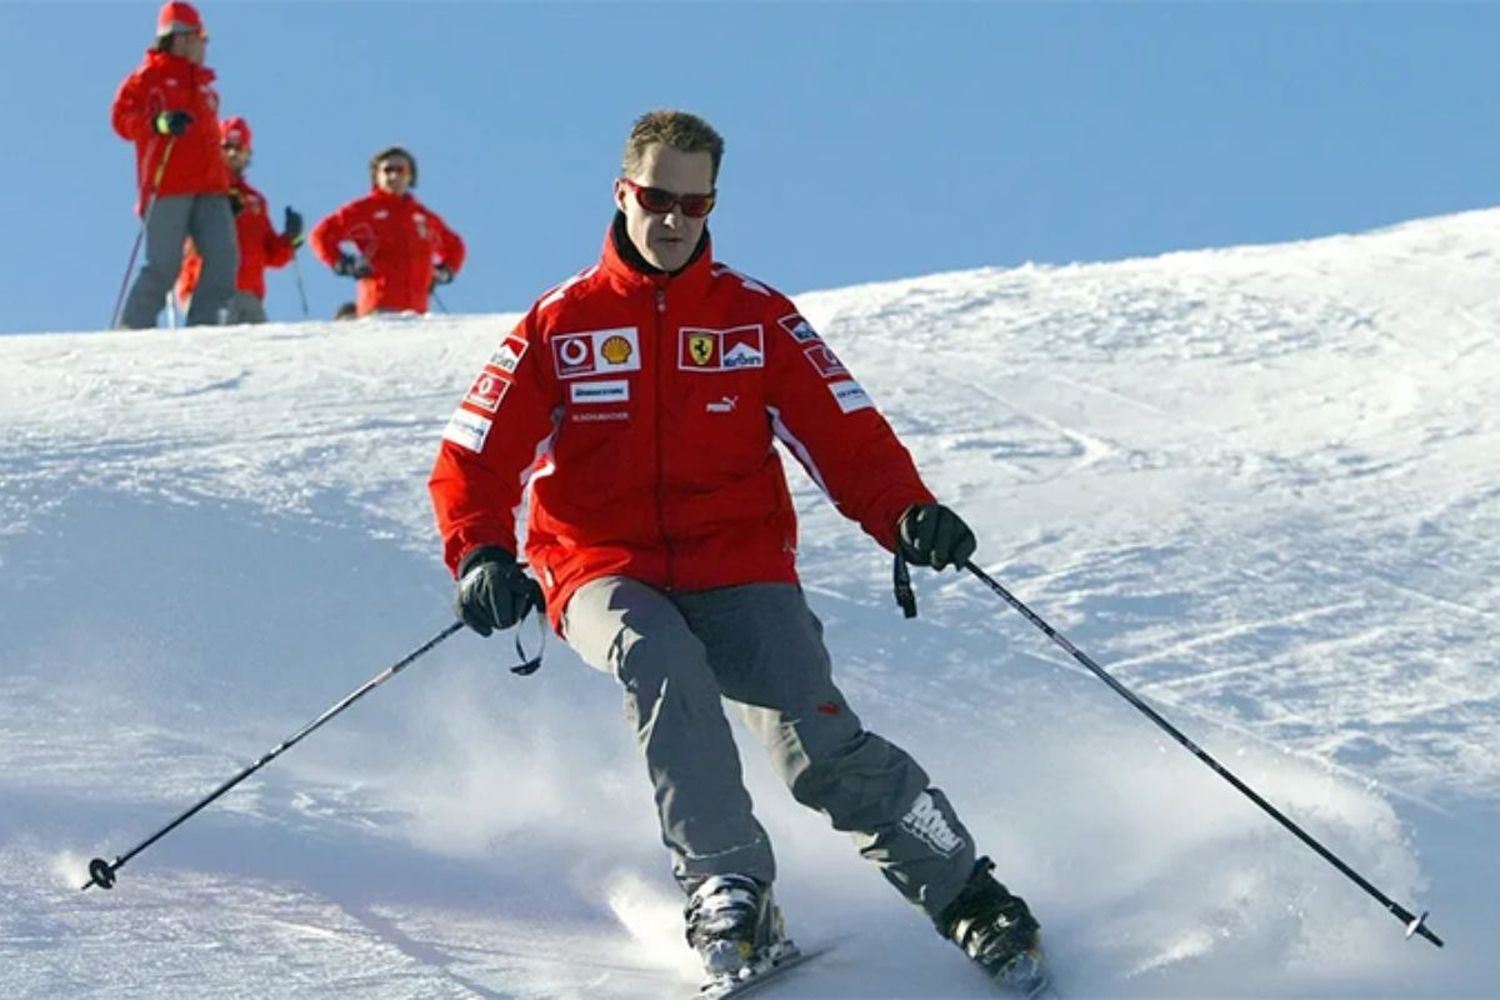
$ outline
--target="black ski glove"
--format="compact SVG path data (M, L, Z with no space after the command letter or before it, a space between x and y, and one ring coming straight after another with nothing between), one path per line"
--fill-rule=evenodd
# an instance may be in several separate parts
M182 136L193 121L193 116L187 112L180 110L161 111L155 118L153 124L155 131L161 135L167 135Z
M231 209L233 215L237 217L243 211L244 205L242 194L239 188L231 188L228 194L229 202Z
M344 253L333 266L333 271L338 275L360 279L368 277L372 272L368 264L360 258Z
M543 594L539 584L525 574L509 551L499 546L483 546L469 552L460 563L455 608L456 614L469 627L483 636L488 636L496 629L504 630L513 627L533 608L540 610L545 606Z
M450 284L454 279L455 273L447 264L439 264L434 269L432 281L432 287Z
M303 241L304 227L303 217L289 206L285 208L284 218L283 237L294 247L299 247Z
M912 506L903 514L898 524L898 544L901 555L913 565L932 566L936 571L951 566L959 570L975 553L977 546L974 534L957 514L943 504L929 503Z

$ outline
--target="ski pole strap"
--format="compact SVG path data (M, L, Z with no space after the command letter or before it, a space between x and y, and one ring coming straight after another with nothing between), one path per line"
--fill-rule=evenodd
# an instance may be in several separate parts
M521 676L528 676L536 672L541 665L546 643L547 626L545 613L533 604L530 611L535 612L539 635L539 647L535 656L528 656L521 641L519 626L516 630L514 641L517 655L521 662L510 668L511 672Z
M896 603L901 607L904 617L909 619L917 616L917 605L914 591L912 587L907 563L898 548L894 556L893 573L893 589Z

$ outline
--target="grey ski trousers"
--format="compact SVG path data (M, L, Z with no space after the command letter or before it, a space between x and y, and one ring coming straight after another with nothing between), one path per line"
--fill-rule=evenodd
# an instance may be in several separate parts
M865 729L833 681L821 626L796 584L762 583L693 592L664 593L628 577L602 577L583 586L571 598L562 620L566 640L589 665L616 676L625 688L625 713L637 736L654 790L663 840L674 856L674 874L686 890L712 874L741 873L769 882L775 878L774 853L743 785L740 761L720 698L728 699L770 755L773 766L797 801L828 816L835 829L851 833L858 849L905 898L934 918L958 893L972 872L976 855L972 841L941 790L931 787L926 773L905 751Z
M156 198L146 222L145 261L127 297L120 321L123 328L139 329L154 327L165 304L166 294L178 278L186 237L190 236L203 260L203 269L186 318L187 325L217 325L234 292L239 256L234 219L228 195L178 195Z

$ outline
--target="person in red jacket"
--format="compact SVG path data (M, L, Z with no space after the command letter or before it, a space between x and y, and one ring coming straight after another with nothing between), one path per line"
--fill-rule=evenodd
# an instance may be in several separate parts
M267 319L264 303L266 291L264 269L283 267L292 260L303 239L303 218L290 205L285 209L283 233L278 234L273 228L264 196L249 183L244 174L252 158L252 131L243 117L232 117L221 122L222 155L233 179L229 197L235 221L239 260L235 291L226 309L224 322L228 324L264 323ZM203 259L189 242L176 288L178 301L188 302L193 296L203 268Z
M821 629L797 583L797 519L774 442L781 441L841 511L905 561L940 569L965 566L977 543L960 516L937 501L865 389L791 301L776 290L715 260L705 223L716 202L722 139L703 119L677 110L642 115L629 134L601 259L542 296L500 342L448 422L429 484L447 564L457 577L456 609L463 622L482 635L510 627L543 602L557 630L586 663L618 677L654 789L661 832L685 894L687 931L712 981L726 981L786 955L780 916L770 894L776 866L766 832L754 817L720 696L732 700L798 801L829 816L903 895L1003 984L1041 983L1038 925L1023 902L995 880L948 800L907 752L866 729L832 678ZM534 580L517 564L516 516L528 485L532 489L525 551Z
M120 324L127 328L154 327L180 268L185 238L190 236L204 260L199 286L186 321L191 325L219 323L233 293L238 254L229 195L231 177L219 149L218 98L213 86L215 72L203 66L208 38L198 11L188 3L168 2L159 9L156 45L146 53L144 64L122 81L112 105L112 124L118 135L135 143L140 192L137 209L145 229L146 259L124 303Z
M375 154L370 163L372 191L321 220L309 234L312 251L338 274L358 279L357 308L360 317L375 312L426 312L433 287L451 282L461 269L465 258L465 245L443 220L409 193L417 181L417 164L411 153L400 147L390 147Z

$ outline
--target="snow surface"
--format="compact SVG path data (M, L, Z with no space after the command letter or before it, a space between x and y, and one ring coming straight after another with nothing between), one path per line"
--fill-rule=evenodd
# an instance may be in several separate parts
M872 727L908 747L947 790L1006 881L1035 905L1066 997L1493 996L1499 994L1500 578L1500 350L1500 211L1482 211L1345 237L1082 266L979 270L803 295L799 303L881 404L937 490L976 525L983 564L1061 631L1404 907L1428 908L1447 949L1407 940L1393 918L967 576L917 577L923 617L906 623L890 601L888 560L795 472L805 580L848 693ZM451 620L424 481L446 417L513 315L138 333L48 333L0 340L0 997L661 997L691 993L692 969L643 774L611 683L554 640L539 675L511 676L512 646L462 632L124 867L115 890L79 892L88 857L119 855ZM783 863L779 894L795 935L837 947L766 996L979 997L987 984L817 816L798 808L747 746L748 779Z

